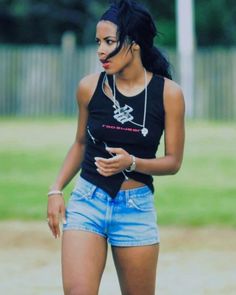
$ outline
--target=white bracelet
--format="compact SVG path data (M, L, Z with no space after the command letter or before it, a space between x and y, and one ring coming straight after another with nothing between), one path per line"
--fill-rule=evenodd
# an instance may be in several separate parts
M49 196L47 197L54 195L59 195L63 196L63 192L59 190L53 190L49 191L47 195Z

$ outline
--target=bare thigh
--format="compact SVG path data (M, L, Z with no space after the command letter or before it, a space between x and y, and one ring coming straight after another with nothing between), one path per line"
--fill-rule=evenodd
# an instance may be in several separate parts
M64 294L69 295L97 295L101 279L105 266L107 254L107 243L105 238L94 233L83 231L78 231L71 230L63 232L62 245L62 271Z
M112 251L113 257L117 272L122 293L122 295L155 295L156 272L159 249L159 245L155 243L155 245L135 247L112 247Z

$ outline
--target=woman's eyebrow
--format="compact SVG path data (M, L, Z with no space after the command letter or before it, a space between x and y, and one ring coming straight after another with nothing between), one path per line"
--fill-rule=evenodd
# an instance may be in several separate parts
M107 36L103 38L102 39L106 40L110 38L112 38L116 39L116 36ZM100 40L100 38L96 37L96 40Z

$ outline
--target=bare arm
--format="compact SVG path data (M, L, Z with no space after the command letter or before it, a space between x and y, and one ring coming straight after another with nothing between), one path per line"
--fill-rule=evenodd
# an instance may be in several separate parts
M66 156L62 166L54 183L51 187L51 190L62 190L72 179L79 170L84 156L85 147L86 129L87 122L88 116L88 104L91 97L96 86L96 82L98 78L97 74L88 76L81 80L76 95L77 102L79 110L78 121L76 135L75 140L68 152ZM60 215L65 223L65 207L64 200L60 194L54 194L48 198L48 208L47 213L49 226L55 238L60 237L59 220Z
M167 79L165 83L164 96L165 122L165 155L162 157L154 159L144 159L136 158L136 171L147 174L156 175L164 175L173 174L177 173L181 166L183 155L185 134L184 125L184 112L185 108L183 95L181 89L173 82Z
M165 154L163 157L150 159L136 158L136 171L146 174L153 175L165 175L177 173L181 166L183 156L185 132L184 127L184 114L185 110L183 94L179 86L171 80L165 79L164 98L165 120ZM104 176L109 176L120 172L130 166L132 160L129 154L124 150L120 148L110 148L109 151L116 154L116 156L110 159L98 158L96 160L96 164L98 168L98 172Z
M88 114L87 109L87 104L85 100L86 96L86 91L83 87L79 86L77 93L77 99L79 111L77 128L75 140L68 152L54 184L50 187L54 190L61 190L69 183L79 170L84 156L85 144L85 133Z

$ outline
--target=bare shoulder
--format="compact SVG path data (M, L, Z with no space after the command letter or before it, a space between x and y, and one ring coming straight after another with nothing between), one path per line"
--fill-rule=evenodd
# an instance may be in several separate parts
M180 86L175 82L174 81L167 78L165 78L164 91L164 99L167 100L179 100L183 99L183 92Z
M79 104L83 104L88 105L88 104L90 100L93 95L97 85L100 74L101 73L94 73L86 76L81 79L78 85L76 93L76 97Z
M183 92L180 86L175 82L169 79L165 78L164 91L164 104L165 110L167 110L171 108L178 109L184 109L184 97Z

